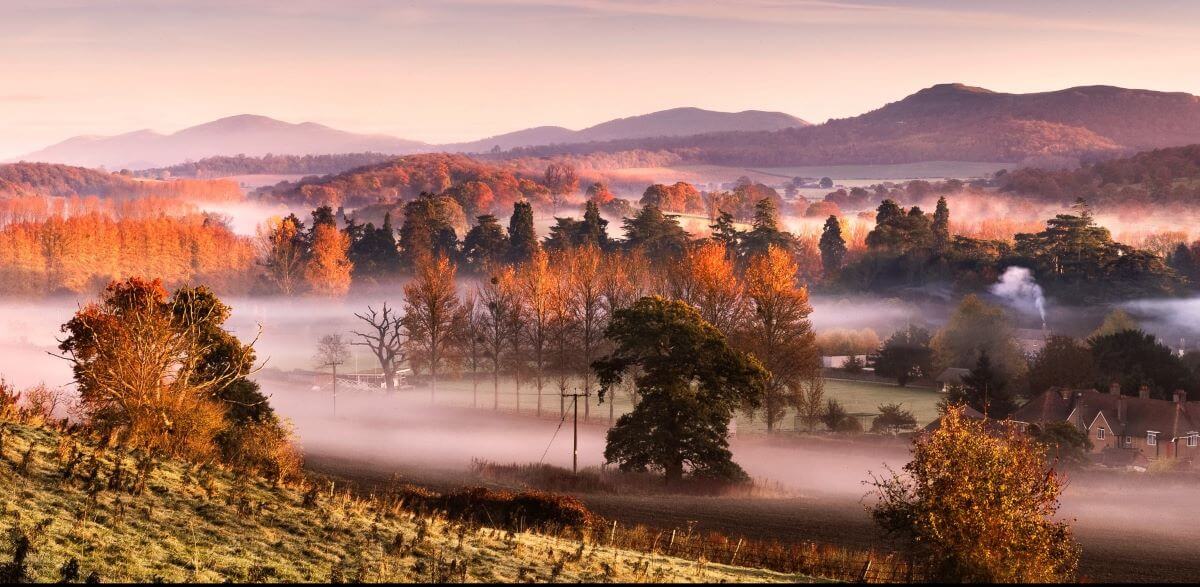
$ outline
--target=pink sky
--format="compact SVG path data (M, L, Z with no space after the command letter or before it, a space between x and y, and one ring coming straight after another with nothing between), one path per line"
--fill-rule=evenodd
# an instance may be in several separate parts
M144 128L168 132L224 116L249 113L436 142L467 140L546 123L578 128L613 118L687 105L720 110L777 109L815 122L858 114L935 83L957 81L1001 91L1025 92L1097 84L1200 93L1200 3L1181 0L1137 3L1108 0L1027 1L879 0L749 0L741 2L666 0L462 0L449 2L368 0L238 2L227 0L0 0L0 158L15 156L78 134L111 134Z

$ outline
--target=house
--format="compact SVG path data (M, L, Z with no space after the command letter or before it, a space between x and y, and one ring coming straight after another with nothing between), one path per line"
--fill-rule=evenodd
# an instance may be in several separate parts
M1096 390L1051 389L1032 399L1013 413L1009 418L1024 425L1065 420L1087 434L1093 445L1092 452L1097 459L1112 464L1131 464L1138 461L1165 458L1182 458L1194 461L1200 454L1200 402L1186 402L1186 392L1176 391L1170 400L1151 399L1148 387L1142 386L1137 397L1122 394L1119 385L1113 384L1105 394Z
M935 380L938 385L938 390L944 393L948 391L947 387L959 386L963 385L963 380L971 371L965 368L956 368L952 367L944 370Z

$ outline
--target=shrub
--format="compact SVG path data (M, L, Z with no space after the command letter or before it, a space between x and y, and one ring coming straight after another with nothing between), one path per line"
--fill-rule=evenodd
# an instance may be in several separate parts
M268 476L278 481L298 478L302 476L303 455L294 442L294 437L290 424L271 421L251 423L229 429L223 445L227 447L225 457L229 464L239 469Z
M915 417L911 411L903 409L901 404L884 404L879 407L880 413L872 420L871 432L895 433L907 430L913 430L918 426Z

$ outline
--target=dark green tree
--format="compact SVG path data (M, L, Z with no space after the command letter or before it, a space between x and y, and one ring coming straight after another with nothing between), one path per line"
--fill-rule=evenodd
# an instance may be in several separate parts
M626 236L625 245L629 250L642 248L650 259L663 260L678 258L684 251L690 239L689 235L679 224L675 217L663 214L657 206L646 205L634 217L625 219L623 224Z
M1070 467L1078 467L1088 464L1090 460L1088 455L1092 448L1092 443L1088 435L1071 423L1064 421L1033 423L1025 431L1047 449L1047 458L1061 466Z
M1149 386L1152 398L1171 399L1175 390L1181 389L1193 395L1198 389L1196 374L1187 368L1179 357L1152 335L1140 330L1124 330L1116 333L1093 337L1089 341L1099 387L1103 387L1112 382L1120 383L1122 389L1128 391L1137 390L1143 385Z
M1053 335L1047 338L1045 346L1033 357L1028 374L1029 392L1035 395L1049 389L1057 387L1075 389L1091 387L1096 380L1091 351L1072 337L1060 335Z
M946 200L943 196L938 199L932 223L933 239L933 245L935 252L941 254L947 251L951 241L950 230L950 214Z
M974 368L964 377L962 385L952 387L946 398L946 403L953 405L966 404L990 418L1002 419L1008 416L1016 407L1014 399L1006 389L1007 383L1002 376L993 366L987 352L982 350Z
M795 240L792 234L779 229L779 213L777 203L772 198L762 198L756 202L753 221L751 230L742 235L740 257L745 260L765 253L770 246L774 245L786 251L793 251L795 244Z
M872 420L871 432L894 434L898 432L915 430L917 426L916 418L911 411L904 409L900 403L890 403L879 406L879 414Z
M457 234L452 223L454 214L458 213L461 221L461 209L452 198L423 192L418 198L406 203L404 207L405 220L399 231L399 242L403 266L411 270L422 260L438 256L449 258L457 258L458 244Z
M605 335L615 347L610 354L592 363L600 385L601 402L626 377L633 377L640 398L632 412L621 416L607 434L606 459L627 471L664 471L668 482L680 480L687 471L693 476L738 480L747 479L743 470L733 462L727 441L728 425L734 410L757 408L761 403L767 373L756 359L731 347L724 334L702 319L697 311L683 302L648 296L615 313Z
M462 259L467 270L477 274L482 274L486 268L494 264L503 262L506 258L509 250L509 242L504 230L495 216L490 214L478 216L476 226L472 227L463 240Z
M908 382L914 379L930 376L932 372L933 352L930 346L931 336L928 331L910 324L906 329L897 331L888 338L876 354L869 356L868 361L874 368L877 375L884 377L895 378L900 386L906 386Z
M389 211L385 214L382 227L376 228L373 223L359 224L352 219L347 222L347 226L344 230L350 238L350 247L348 255L353 265L353 277L356 282L367 281L378 281L394 276L399 272L401 260Z
M529 261L538 246L535 229L532 205L527 201L515 202L508 229L509 241L509 252L507 258L510 263L521 264Z
M830 215L825 222L819 242L819 247L823 269L826 276L834 276L840 271L848 248L841 233L841 226L836 216Z

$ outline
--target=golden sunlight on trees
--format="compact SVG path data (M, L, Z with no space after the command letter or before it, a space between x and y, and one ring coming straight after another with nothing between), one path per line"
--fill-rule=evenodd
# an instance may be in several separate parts
M412 350L410 361L417 365L425 365L430 375L430 394L432 400L435 396L439 369L450 357L452 348L458 341L463 330L463 316L460 311L455 279L456 269L448 259L441 256L419 260L414 279L404 287L405 311L401 321L407 331Z
M231 345L231 356L217 363L208 358L225 341L205 334L210 325L223 321L225 310L219 304L191 303L196 297L182 294L170 298L160 282L134 278L109 284L98 301L84 306L62 329L68 335L58 347L71 364L79 387L81 407L89 423L105 434L114 435L128 447L141 449L153 456L207 457L214 453L216 436L225 426L225 410L217 398L218 392L245 374L252 351L251 346Z
M349 237L330 224L320 223L314 227L310 254L304 274L310 289L314 294L333 297L345 295L349 290L353 265L348 257Z
M771 244L766 253L751 259L745 274L745 295L750 306L742 333L745 348L761 362L769 374L765 387L764 409L768 433L772 433L785 411L790 390L798 390L802 384L821 377L821 365L815 337L808 316L812 313L807 290L796 283L796 265L785 250Z
M704 319L724 332L731 332L743 314L742 288L735 272L735 267L726 254L726 246L716 242L705 242L688 249L681 263L673 266L670 275L672 296L697 308Z
M914 554L935 582L1060 582L1073 580L1080 552L1066 523L1053 520L1065 480L1047 464L1045 449L1036 439L1019 431L1014 423L966 419L961 408L950 407L937 430L920 435L914 442L912 460L901 473L875 479L873 485L879 500L871 512L876 521L887 533L908 539Z

